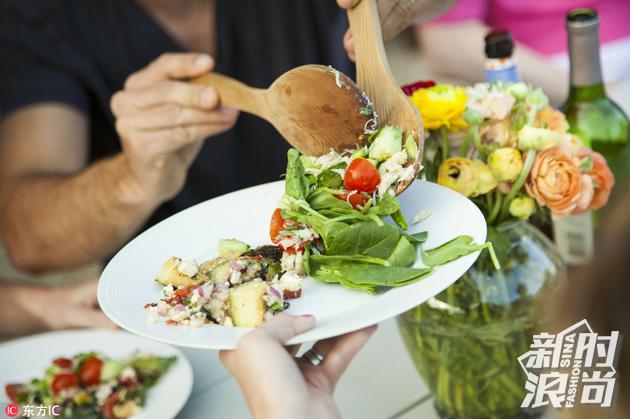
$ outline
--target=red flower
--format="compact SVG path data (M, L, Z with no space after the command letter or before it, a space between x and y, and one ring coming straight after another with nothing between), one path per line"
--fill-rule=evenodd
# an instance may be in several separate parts
M407 96L411 96L414 92L420 89L428 88L432 87L436 85L435 81L431 80L427 81L419 81L414 83L408 84L402 86L402 89Z

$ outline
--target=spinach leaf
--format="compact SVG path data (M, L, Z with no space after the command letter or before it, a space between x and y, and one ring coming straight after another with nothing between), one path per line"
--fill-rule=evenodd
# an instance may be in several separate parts
M380 216L386 216L394 214L395 212L399 210L399 203L396 197L388 193L387 193L382 197L380 198L376 204L371 207L370 212Z
M426 231L422 231L424 232L420 232L411 234L405 234L405 236L409 241L411 244L416 245L424 243L428 237L428 232Z
M417 258L417 253L416 249L409 241L405 236L401 236L399 241L395 248L387 260L391 265L396 266L402 266L406 267L414 264Z
M290 149L287 154L287 166L285 182L285 193L292 198L304 200L306 198L308 190L308 181L305 175L304 165L300 159L300 153L294 149Z
M352 283L356 286L371 286L375 287L380 286L390 287L406 285L417 280L431 272L432 268L413 268L396 266L368 265L368 266L361 264L350 263L346 264L335 266L335 271L348 282Z
M309 262L314 262L320 264L320 266L326 264L333 265L345 263L372 264L387 266L390 266L390 261L376 257L361 255L311 255L309 258Z
M347 211L353 211L352 207L347 201L336 198L333 194L328 191L324 189L318 188L309 195L308 200L309 205L315 210L329 209L333 208L340 209Z
M401 229L406 230L408 229L408 224L404 216L400 210L399 208L398 210L390 215L393 220Z
M396 247L400 238L400 234L396 228L390 224L384 222L380 226L371 221L363 221L351 225L344 228L335 234L331 241L327 244L326 251L326 255L363 255L386 259L390 256Z
M487 242L483 244L477 244L473 243L473 238L469 236L463 235L455 238L433 249L422 251L422 261L428 266L437 266L445 264L466 255L482 249L488 249L494 265L496 269L500 269L500 265L494 252L491 242Z

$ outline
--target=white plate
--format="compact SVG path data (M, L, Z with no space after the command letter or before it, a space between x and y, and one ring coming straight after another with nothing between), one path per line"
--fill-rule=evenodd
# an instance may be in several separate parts
M135 351L147 354L162 356L177 356L177 361L148 393L147 401L139 418L159 418L175 417L185 404L191 392L193 381L192 369L186 357L176 348L122 331L88 330L79 330L75 331L61 331L40 334L18 339L0 344L0 385L23 382L43 376L45 370L56 357L68 357L81 352L95 351L112 358L127 358ZM3 390L0 395L0 404L11 402Z
M218 241L223 238L236 238L253 246L269 243L268 233L270 217L284 190L284 181L261 185L228 194L191 207L165 220L142 233L123 248L109 263L102 274L98 289L99 303L106 315L120 326L139 335L181 346L216 349L234 349L238 340L248 329L208 325L197 328L147 323L144 304L158 300L160 288L153 279L160 266L171 256L204 260L216 254ZM324 284L308 277L304 282L302 298L291 300L290 314L311 314L317 318L316 328L294 338L290 343L300 343L335 336L377 323L415 307L443 290L464 274L477 258L478 251L436 269L429 276L414 284L392 289L374 296L332 284ZM471 235L478 244L486 240L486 224L483 215L472 202L456 192L432 183L417 181L400 196L401 209L410 223L419 211L429 210L432 214L427 220L410 228L410 232L429 231L427 247L434 247L462 234Z

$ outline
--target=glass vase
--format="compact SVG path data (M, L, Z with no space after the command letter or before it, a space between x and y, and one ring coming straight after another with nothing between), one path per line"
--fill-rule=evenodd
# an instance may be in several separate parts
M483 253L467 273L449 288L430 300L398 317L398 323L404 342L418 371L434 395L436 409L442 418L514 418L539 416L539 412L519 408L526 394L525 387L526 377L517 360L518 356L528 351L534 334L542 332L545 304L552 291L565 275L565 267L555 245L537 229L526 222L510 221L488 231L488 239L492 241L502 266L500 271L495 270L487 253Z

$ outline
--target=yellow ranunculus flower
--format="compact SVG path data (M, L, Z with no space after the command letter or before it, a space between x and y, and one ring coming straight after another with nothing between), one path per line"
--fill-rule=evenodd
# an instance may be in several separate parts
M498 186L498 182L487 165L482 161L477 159L472 162L477 174L478 181L473 196L477 196L485 194L491 191Z
M516 149L508 147L501 147L492 152L488 158L488 165L494 176L499 182L513 182L518 177L523 165L521 155L521 153Z
M521 220L526 220L532 215L536 208L535 201L530 197L526 196L522 196L513 199L509 207L509 214Z
M438 175L438 183L443 186L447 187L458 192L467 197L471 195L475 192L478 182L478 177L473 162L469 159L461 157L454 157L443 161L439 168Z
M428 88L420 89L414 92L410 98L412 102L418 108L423 120L424 127L429 130L435 130L444 127L452 131L456 131L468 127L463 117L465 111L468 98L465 89L445 84L441 84Z

